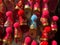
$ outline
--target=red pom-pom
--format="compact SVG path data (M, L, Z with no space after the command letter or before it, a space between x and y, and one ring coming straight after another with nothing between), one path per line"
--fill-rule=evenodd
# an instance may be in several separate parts
M7 11L6 14L6 16L10 17L11 15L12 17L12 11Z
M12 32L12 28L11 27L7 27L6 29L6 33L11 33Z
M46 26L44 29L44 32L50 32L51 31L51 27L50 26Z
M57 45L57 43L54 39L52 42L52 45Z
M47 33L43 32L42 34L42 38L48 38Z
M49 0L43 0L44 3L48 3Z
M43 17L48 17L49 13L49 11L48 10L44 10L42 14Z
M15 23L14 24L15 29L16 28L19 27L19 23L17 22Z
M59 17L58 16L54 16L52 17L53 21L58 21Z
M31 38L30 37L26 37L25 40L26 45L27 44L31 42Z
M19 10L18 13L19 16L23 16L24 14L24 10Z
M46 41L44 41L39 44L41 45L48 45L48 42Z
M30 44L33 45L38 45L36 41L32 40L34 41Z

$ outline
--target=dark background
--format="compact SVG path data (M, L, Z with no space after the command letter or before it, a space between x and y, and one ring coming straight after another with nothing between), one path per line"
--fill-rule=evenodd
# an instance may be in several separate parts
M59 43L60 41L60 0L59 1L59 2L55 12L56 14L59 18L58 23L57 21L58 29L58 30L56 34L54 39Z

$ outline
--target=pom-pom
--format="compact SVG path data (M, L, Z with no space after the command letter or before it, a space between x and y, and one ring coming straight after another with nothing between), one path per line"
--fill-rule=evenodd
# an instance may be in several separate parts
M6 16L10 17L11 15L12 17L12 11L7 11L6 14Z
M24 10L19 10L18 13L19 16L23 16L24 14Z
M50 26L46 26L44 29L45 32L50 32L51 31L51 27Z
M43 0L44 3L48 3L49 0Z
M19 23L17 22L15 23L14 24L15 29L16 28L19 27Z
M44 41L39 44L41 45L48 45L48 42L46 41Z
M58 21L59 17L58 16L54 16L52 17L53 21Z
M26 45L27 44L31 42L31 38L30 37L26 37L25 40Z
M32 45L37 45L37 42L33 40L31 44Z
M33 21L37 20L37 17L34 13L31 18L32 22Z
M48 38L47 33L43 32L42 34L42 38Z
M6 33L11 33L12 32L12 28L11 27L7 27L6 29Z
M49 13L49 11L48 10L44 10L42 16L44 17L48 17Z
M52 45L57 45L57 43L54 39L52 42Z

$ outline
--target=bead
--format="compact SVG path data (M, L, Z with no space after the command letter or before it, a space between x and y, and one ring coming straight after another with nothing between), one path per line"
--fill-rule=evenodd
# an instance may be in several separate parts
M34 24L30 25L30 29L34 29L34 25L32 25Z
M33 21L37 20L37 17L34 13L31 18L32 22Z

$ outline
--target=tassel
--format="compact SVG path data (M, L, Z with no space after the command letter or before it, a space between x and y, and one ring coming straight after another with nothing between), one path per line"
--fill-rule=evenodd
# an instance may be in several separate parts
M48 5L47 4L48 0L43 0L43 7L42 12L42 16L40 20L42 22L43 26L44 26L48 25L48 20L47 20L49 16Z
M20 26L18 22L17 22L15 23L14 24L14 29L15 27L14 34L15 41L16 43L20 42L18 41L21 40L22 38L22 31L20 30ZM17 41L18 42L16 42L16 41Z
M35 30L37 28L36 19L37 21L37 17L34 13L31 18L31 26L33 26L32 29L34 27Z
M7 19L4 25L6 27L14 25L13 24L12 12L11 11L7 11L9 12L6 12Z
M37 24L36 23L37 17L34 13L31 18L31 23L29 32L31 37L34 38L36 38L37 32Z
M27 15L25 15L28 20L29 20L29 19L31 16L31 11L32 11L29 5L30 4L25 4L24 11L25 9L25 14Z
M23 19L24 15L24 10L19 10L18 13L20 25L24 25L24 17Z
M18 13L20 25L23 25L23 20L25 19L22 18L24 14L24 11L23 10L19 10Z
M51 27L53 32L54 30L57 31L57 24L56 23L58 20L59 19L58 16L54 16L53 15L52 20Z
M11 27L7 27L6 30L6 35L4 39L3 38L3 43L8 44L8 45L11 44L12 40L12 35L11 37L12 29Z

